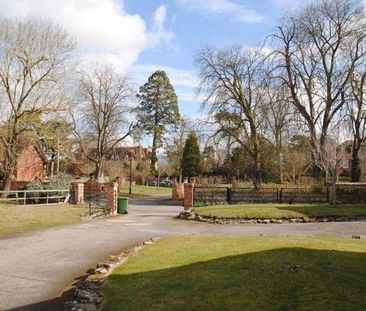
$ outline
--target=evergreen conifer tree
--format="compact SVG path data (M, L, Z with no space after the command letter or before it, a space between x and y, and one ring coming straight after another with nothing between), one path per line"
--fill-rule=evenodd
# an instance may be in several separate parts
M147 134L153 136L151 160L151 169L152 173L156 173L157 154L156 153L158 148L161 147L163 136L170 127L174 127L180 118L179 110L177 100L177 96L173 87L164 71L158 70L148 78L148 82L141 86L137 95L139 101L138 114L138 119L141 129Z
M203 165L201 154L199 149L198 138L195 132L192 131L189 135L185 143L182 160L181 166L182 168L182 172L184 177L192 177L200 175L202 173Z

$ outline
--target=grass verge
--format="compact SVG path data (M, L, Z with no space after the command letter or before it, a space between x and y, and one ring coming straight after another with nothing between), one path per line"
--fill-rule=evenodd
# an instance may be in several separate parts
M126 263L114 270L113 274L108 277L104 290L106 299L103 310L271 310L366 310L366 240L355 240L348 238L280 237L195 236L170 237L159 241L155 244L144 247L137 256L129 259Z
M318 205L310 204L243 204L241 205L221 205L201 207L196 207L195 210L199 215L223 218L254 218L258 219L273 218L280 219L301 218L324 217L332 217L330 216L339 217L366 216L366 204L345 204L333 206L322 204Z
M62 204L43 206L26 206L7 204L0 204L0 238L4 238L15 234L62 225L67 224L82 222L81 216L85 216L88 215L89 209L85 206L81 206Z
M157 196L162 195L171 194L172 189L169 187L146 186L142 185L132 185L132 193L131 197L136 197L153 196ZM120 195L123 196L129 196L129 185L127 184L123 184L120 189Z

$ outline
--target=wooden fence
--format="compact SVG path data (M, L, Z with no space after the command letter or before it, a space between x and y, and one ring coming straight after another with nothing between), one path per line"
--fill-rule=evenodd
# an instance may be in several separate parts
M4 202L15 203L23 205L46 204L53 204L61 202L67 203L70 197L70 189L57 189L55 190L20 190L0 191L0 202Z
M245 188L234 188L230 186L212 187L213 186L196 185L194 189L194 204L233 204L249 202L254 203L325 203L329 202L329 190L327 187L319 188L263 188L259 189Z

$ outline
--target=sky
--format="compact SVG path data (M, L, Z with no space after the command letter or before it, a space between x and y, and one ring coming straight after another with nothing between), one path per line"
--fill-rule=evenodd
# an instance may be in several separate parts
M146 82L148 78L154 71L161 69L166 71L177 93L181 114L193 119L200 117L200 102L196 95L196 89L198 85L197 69L193 62L194 54L205 44L212 44L218 47L223 47L235 44L246 46L260 46L266 38L280 22L280 18L290 10L296 9L303 1L298 0L107 0L0 0L0 15L7 17L31 17L51 19L66 29L78 41L78 51L83 61L88 63L111 62L119 72L128 74L136 87Z

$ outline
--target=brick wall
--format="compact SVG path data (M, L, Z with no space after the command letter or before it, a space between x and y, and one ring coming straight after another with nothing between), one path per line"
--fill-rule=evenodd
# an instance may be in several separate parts
M175 200L183 199L184 197L184 184L180 183L178 183L177 179L173 179L172 182L172 199Z
M118 191L119 187L118 182L104 183L99 183L94 180L90 180L85 183L72 183L73 200L73 204L82 204L85 202L84 198L85 194L94 194L103 193L105 196L106 202L106 209L110 210L110 214L114 215L117 211L117 201Z
M84 204L84 183L73 183L71 186L73 196L72 200L72 204Z
M194 206L194 194L195 178L191 178L189 181L189 183L185 183L184 186L184 200L183 204L185 212L186 211L190 211Z
M111 183L105 184L105 190L107 202L107 208L110 209L110 213L111 215L115 215L117 212L117 202L118 188L118 184L117 182L113 182Z

